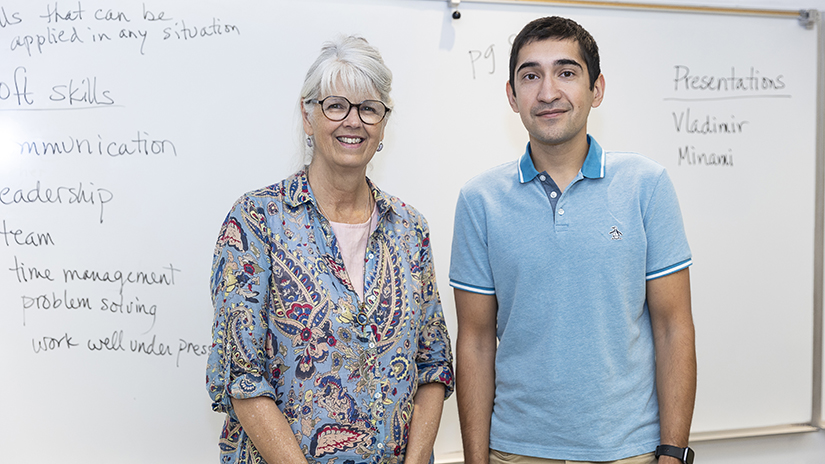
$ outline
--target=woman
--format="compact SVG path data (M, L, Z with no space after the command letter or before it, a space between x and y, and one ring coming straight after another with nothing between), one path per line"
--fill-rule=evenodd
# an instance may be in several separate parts
M326 45L306 76L300 104L311 163L304 169L277 184L244 195L233 207L221 229L213 260L212 293L216 313L206 379L215 410L227 414L220 442L222 463L333 462L339 464L369 462L429 462L444 400L453 391L452 355L435 281L427 223L417 210L378 189L366 176L367 163L383 148L381 141L390 110L391 73L376 50L362 38L347 37Z

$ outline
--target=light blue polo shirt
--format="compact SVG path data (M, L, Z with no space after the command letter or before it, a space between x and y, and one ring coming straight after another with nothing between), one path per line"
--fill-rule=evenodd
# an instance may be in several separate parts
M635 153L606 152L588 135L589 151L577 178L556 199L555 207L532 161L529 146L519 161L498 166L470 180L462 189L457 203L449 281L457 289L496 296L498 304L497 322L496 391L491 427L491 448L510 453L565 460L610 461L653 451L659 442L658 406L656 394L653 340L645 295L646 281L681 270L692 264L675 190L663 166Z

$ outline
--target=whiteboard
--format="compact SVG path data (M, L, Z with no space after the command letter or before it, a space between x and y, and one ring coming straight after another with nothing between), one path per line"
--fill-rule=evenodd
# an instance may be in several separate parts
M239 194L284 179L298 167L301 135L296 103L304 74L323 42L338 33L361 33L379 48L395 76L393 115L369 175L379 186L418 207L430 222L437 274L450 332L455 335L455 313L447 278L454 203L461 184L483 170L521 155L528 136L504 97L510 39L530 20L550 13L574 17L599 41L607 84L604 104L592 113L589 130L606 149L639 151L666 166L677 188L695 263L691 270L699 368L699 385L693 432L703 432L810 422L812 405L812 358L816 48L816 33L788 19L509 5L462 3L462 19L453 21L445 1L279 1L51 2L14 0L0 4L0 309L0 393L6 400L0 446L9 462L208 462L216 460L221 416L211 412L203 378L212 318L208 287L212 251L221 221ZM461 451L455 400L448 401L435 449L439 458ZM717 82L730 80L752 88L727 91L689 88L692 77Z

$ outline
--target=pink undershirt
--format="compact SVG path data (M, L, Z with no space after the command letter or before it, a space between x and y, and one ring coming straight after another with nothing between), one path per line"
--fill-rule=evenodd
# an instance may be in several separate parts
M338 247L342 255L347 273L353 286L362 302L364 297L364 272L366 248L369 236L376 229L378 222L378 214L377 207L374 207L370 218L365 222L361 224L354 224L340 223L329 221L338 243Z

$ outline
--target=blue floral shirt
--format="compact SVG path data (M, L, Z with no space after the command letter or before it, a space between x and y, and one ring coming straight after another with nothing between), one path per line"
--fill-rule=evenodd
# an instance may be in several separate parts
M417 385L434 382L444 383L448 397L453 391L452 353L437 289L426 221L414 208L370 185L378 208L379 222L368 241L364 272L364 301L360 301L351 284L329 222L320 213L303 170L277 184L247 194L237 201L222 226L214 254L211 286L215 313L212 348L207 365L207 385L215 411L227 413L220 441L221 463L255 463L264 462L239 423L229 398L271 397L283 412L309 462L357 463L403 462Z

